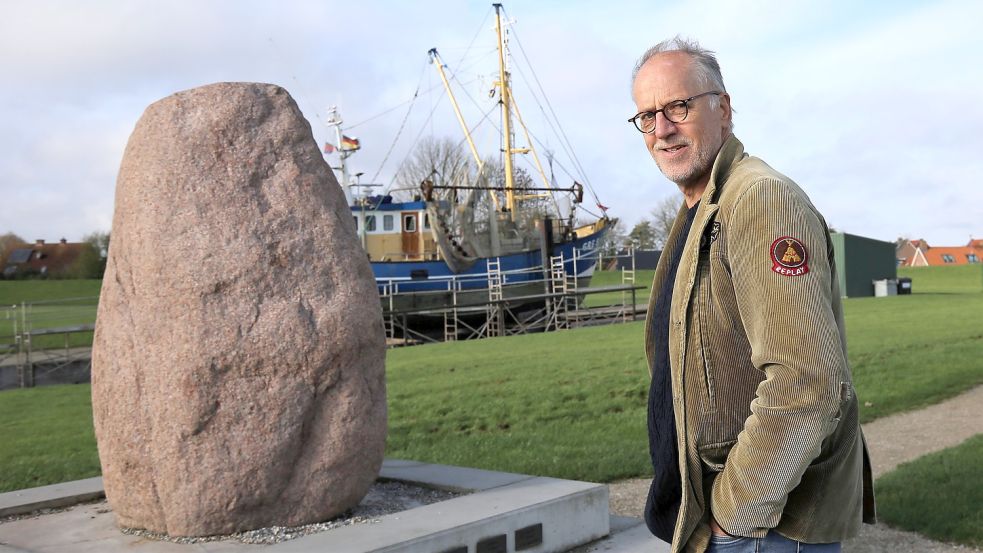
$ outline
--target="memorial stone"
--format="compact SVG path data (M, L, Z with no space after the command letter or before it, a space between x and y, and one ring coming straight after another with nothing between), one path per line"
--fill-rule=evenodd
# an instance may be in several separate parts
M109 258L101 293L92 359L92 387L94 422L107 497L120 525L180 536L223 534L273 525L291 526L326 520L356 505L376 478L383 458L386 431L385 356L380 303L369 262L361 249L344 195L314 141L310 127L287 92L278 86L250 83L220 83L178 93L148 106L129 139L118 176Z

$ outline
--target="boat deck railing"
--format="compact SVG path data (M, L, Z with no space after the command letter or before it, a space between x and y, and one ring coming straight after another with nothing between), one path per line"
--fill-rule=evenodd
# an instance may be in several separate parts
M411 291L415 293L460 291L462 290L487 288L489 281L498 274L502 280L502 284L506 286L518 283L526 284L545 283L551 280L546 276L548 270L542 266L529 267L492 272L474 273L459 275L437 275L424 278L398 277L376 278L376 282L383 296ZM573 263L573 275L581 276L577 266L587 262L592 264L597 262L597 249L589 250L574 248L572 257L564 259L564 263ZM542 278L528 278L528 275L543 275ZM493 258L501 262L501 257Z
M636 303L638 290L646 288L633 282L616 285L589 287L580 286L582 278L576 268L578 259L582 265L586 257L593 264L596 260L596 249L589 252L574 252L573 258L553 257L548 271L543 266L499 272L496 257L489 260L489 271L485 273L430 278L428 284L443 283L442 287L429 290L400 290L401 281L389 281L382 287L383 312L387 338L392 346L441 341L434 329L443 318L443 341L508 335L540 330L552 330L605 322L636 320L637 314L645 312ZM620 292L621 304L590 307L583 301L587 295ZM567 268L574 268L572 274L567 274ZM593 265L584 271L586 277Z
M505 297L500 299L474 302L464 302L456 304L456 309L463 310L470 308L485 308L498 305L505 306L522 304L537 300L552 300L576 296L580 297L595 294L615 292L624 292L632 294L632 305L636 300L638 291L646 288L646 286L638 285L607 285L609 286L589 287L579 288L575 291L567 292L556 292ZM441 314L448 310L452 309L452 307L437 308L433 307L413 307L405 308L383 309L384 316L395 315L394 316L420 314ZM583 308L585 313L593 308ZM599 308L607 308L612 306L599 306Z

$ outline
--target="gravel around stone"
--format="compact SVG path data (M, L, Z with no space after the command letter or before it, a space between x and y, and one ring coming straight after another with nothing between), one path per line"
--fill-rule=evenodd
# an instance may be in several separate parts
M231 540L247 544L272 544L355 524L366 524L379 523L382 516L450 499L464 494L421 487L398 482L376 482L358 506L341 516L325 522L293 527L285 527L275 526L226 535L198 537L173 537L140 529L120 528L124 534L135 535L155 540L187 544Z
M920 410L888 416L862 426L872 458L874 479L896 468L900 464L939 450L954 446L977 434L983 433L983 386L979 386L953 398ZM982 551L973 547L937 542L914 533L892 528L882 523L874 525L863 525L860 535L844 543L844 553L961 553ZM642 518L651 478L620 480L609 484L610 512L614 515Z
M276 526L230 534L198 537L176 537L134 528L119 528L123 534L137 536L153 540L184 544L192 544L232 540L247 544L272 544L355 524L371 524L381 522L379 517L447 500L465 494L438 490L392 481L377 482L370 489L359 505L343 515L328 521L295 527L284 527ZM83 507L94 507L96 513L103 514L112 512L105 499L58 509L44 509L33 513L2 518L0 524L22 519L33 518Z

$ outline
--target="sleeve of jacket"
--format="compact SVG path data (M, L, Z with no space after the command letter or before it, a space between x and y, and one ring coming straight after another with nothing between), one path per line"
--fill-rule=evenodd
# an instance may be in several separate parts
M790 492L798 485L806 469L819 454L823 440L835 427L834 419L839 408L840 383L846 368L845 352L832 309L831 267L827 254L827 231L824 223L796 186L774 178L756 182L738 198L729 221L728 255L740 316L750 343L752 364L766 374L750 406L751 413L712 488L711 509L716 520L728 533L758 538L777 525ZM807 272L793 276L776 272L772 249L777 240L791 237L805 247Z

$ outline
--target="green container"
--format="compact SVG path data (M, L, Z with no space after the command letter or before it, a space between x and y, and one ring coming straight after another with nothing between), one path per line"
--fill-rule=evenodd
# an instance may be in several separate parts
M830 235L832 239L837 276L841 293L844 297L867 297L875 295L873 281L884 279L897 279L897 263L894 243L877 240L860 236L837 232Z

